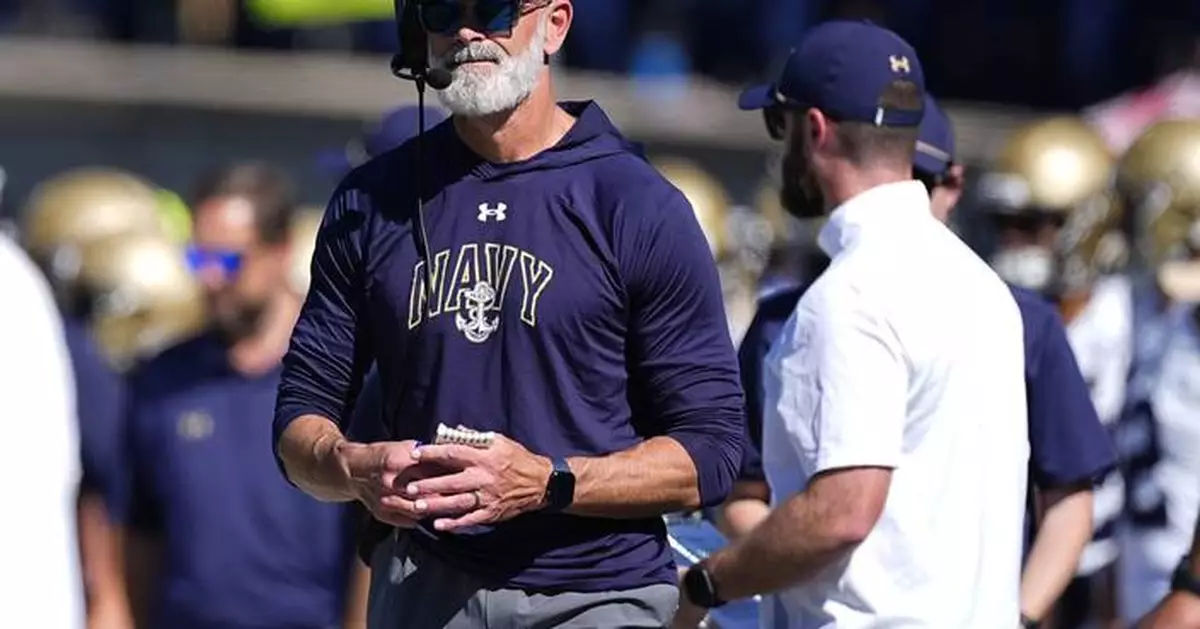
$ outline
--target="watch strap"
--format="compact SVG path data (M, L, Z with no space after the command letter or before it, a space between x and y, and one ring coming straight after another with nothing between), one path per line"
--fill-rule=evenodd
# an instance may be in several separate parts
M1200 579L1192 572L1189 557L1185 556L1180 562L1173 573L1171 583L1171 590L1177 592L1186 592L1200 597Z
M702 562L691 567L684 576L684 584L685 594L692 603L703 608L708 609L720 607L727 603L719 597L716 591L716 585L711 575Z

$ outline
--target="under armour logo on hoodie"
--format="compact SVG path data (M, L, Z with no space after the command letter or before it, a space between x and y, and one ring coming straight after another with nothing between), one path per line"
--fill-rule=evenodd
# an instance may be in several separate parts
M493 218L498 221L504 221L507 217L506 212L508 208L506 204L502 203L498 203L495 207L490 207L487 203L483 203L478 206L479 212L477 218L480 222L486 223Z

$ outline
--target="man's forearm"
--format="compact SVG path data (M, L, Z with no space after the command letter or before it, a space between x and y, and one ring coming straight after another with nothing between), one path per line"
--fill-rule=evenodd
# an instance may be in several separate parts
M351 447L334 422L316 415L306 415L293 420L283 433L278 444L278 451L289 479L298 487L319 500L331 502L347 502L355 499L347 481L348 475L344 467L339 463L337 454L340 448Z
M124 549L120 529L110 521L102 497L87 491L80 496L79 505L78 524L85 588L90 614L130 616L129 608L124 560Z
M837 525L838 520L820 497L802 491L773 511L749 534L710 556L706 564L717 586L718 593L726 600L735 600L762 593L773 592L809 578L843 556L857 545L865 535Z
M362 629L366 628L367 612L367 607L370 585L370 568L355 556L352 564L350 577L347 581L346 607L344 615L343 629Z
M567 513L594 517L627 518L649 517L677 511L691 510L699 507L700 501L696 467L687 451L675 440L669 437L654 437L624 451L601 457L572 457L567 460L576 478L574 501Z
M1074 576L1081 555L1092 534L1092 490L1074 487L1070 488L1047 490L1039 494L1042 514L1040 523L1023 572L1021 584L1021 610L1028 618L1043 619Z
M767 518L770 512L769 503L769 491L765 482L741 480L735 483L733 490L724 504L717 511L718 528L729 540L737 540L747 535Z

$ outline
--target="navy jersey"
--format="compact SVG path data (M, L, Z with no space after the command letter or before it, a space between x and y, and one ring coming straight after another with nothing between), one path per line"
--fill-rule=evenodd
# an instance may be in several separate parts
M124 502L126 473L123 452L124 420L124 379L111 367L95 342L83 321L65 316L64 321L65 340L71 357L76 388L77 411L79 426L82 472L81 488L85 492L96 493L103 498L111 517L120 518L116 511Z
M415 143L409 143L353 171L332 199L319 235L312 268L313 282L287 353L275 419L276 440L291 420L310 413L345 423L352 412L365 370L374 362L382 385L385 431L389 438L431 441L438 423L502 432L538 454L550 456L600 456L628 449L650 436L669 435L682 445L696 463L702 500L719 504L732 484L741 457L744 407L715 264L690 206L617 131L593 103L566 103L562 107L579 119L557 145L525 162L503 164L484 162L461 142L449 121L432 129L425 139L423 188L430 260L424 260L413 230ZM432 552L483 578L523 589L592 591L628 588L676 581L662 518L613 519L532 512L475 535L437 534L437 540L420 539Z
M219 629L251 627L326 628L341 624L349 575L353 560L352 521L347 505L320 503L281 479L272 456L263 448L270 440L270 421L280 370L257 377L245 377L229 367L225 344L213 335L205 335L171 349L139 368L130 381L129 450L134 478L127 525L143 534L161 534L165 546L163 570L153 611L153 627L164 629Z
M1054 487L1099 480L1116 466L1116 456L1110 435L1101 423L1091 399L1089 388L1080 371L1059 314L1041 295L1026 289L1010 287L1021 311L1025 330L1026 372L1026 385L1029 413L1029 435L1031 450L1031 478L1037 487Z
M1026 363L1026 386L1031 457L1031 480L1039 487L1054 487L1099 480L1115 466L1115 453L1108 433L1101 424L1091 400L1089 391L1071 350L1062 321L1052 305L1037 293L1010 286L1023 320ZM750 443L743 458L741 477L747 480L764 480L759 452L762 432L762 371L764 358L779 329L790 315L804 288L798 288L775 294L764 299L740 349L739 355L749 414Z

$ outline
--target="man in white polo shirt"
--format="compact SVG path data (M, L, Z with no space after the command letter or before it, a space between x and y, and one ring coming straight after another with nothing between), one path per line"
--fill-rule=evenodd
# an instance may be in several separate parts
M743 95L743 109L782 103L786 107L787 171L830 217L818 240L833 262L798 303L766 360L763 460L775 510L757 529L687 572L682 582L686 601L706 608L759 593L776 593L784 616L775 623L797 629L891 627L1010 629L1017 626L1028 454L1022 323L1011 293L992 270L932 215L924 185L911 179L913 151L923 106L923 76L915 51L894 33L865 22L835 21L813 28L793 52L776 87Z

